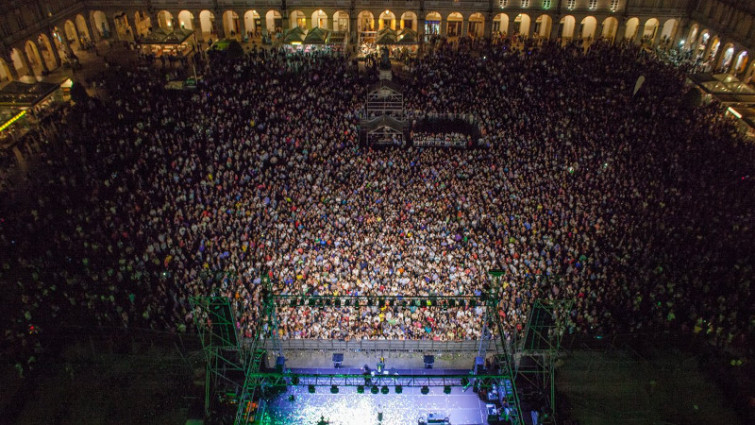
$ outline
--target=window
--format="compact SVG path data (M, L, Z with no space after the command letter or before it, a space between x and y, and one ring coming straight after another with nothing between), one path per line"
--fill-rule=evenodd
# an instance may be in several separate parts
M522 8L526 8L529 7L530 3L530 0L521 0L521 6Z
M508 5L509 1L510 0L499 0L499 4L500 8L504 8Z
M588 6L590 10L594 10L596 9L598 4L598 0L590 0L589 2L589 6Z
M551 8L552 4L552 0L542 0L542 5L544 10L545 9L547 10Z
M617 11L619 6L619 0L611 0L610 6L610 10L613 12Z
M574 9L576 4L576 0L567 0L567 9L572 10Z

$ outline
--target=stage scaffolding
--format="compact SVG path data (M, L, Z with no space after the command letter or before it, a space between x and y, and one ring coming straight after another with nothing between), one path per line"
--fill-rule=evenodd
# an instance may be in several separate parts
M238 396L238 407L234 425L250 424L263 415L265 408L264 394L269 390L294 385L333 386L404 386L408 387L453 386L467 386L472 381L486 385L496 384L501 390L501 399L511 407L509 419L512 424L524 425L516 383L526 380L542 389L550 389L548 403L554 409L553 369L566 319L571 307L571 301L534 302L522 340L508 345L497 309L503 290L500 281L505 272L492 271L491 282L480 295L444 296L317 296L302 294L274 294L268 277L263 278L263 303L253 339L242 341L236 333L236 321L230 300L222 297L197 297L190 300L195 309L195 319L207 359L206 402L206 414L209 415L210 398L213 392L233 390ZM488 349L495 349L494 361L499 368L497 374L477 373L477 367L466 375L452 370L447 374L438 373L430 374L403 373L368 375L361 373L305 373L284 368L283 345L292 346L293 341L279 341L278 336L278 321L276 311L279 306L292 308L308 306L318 308L338 307L387 306L436 308L485 307L483 337L478 341L466 341L465 350L476 348L477 358L486 359ZM268 351L276 354L276 367L271 368L266 364ZM332 347L340 350L347 341L336 341ZM497 333L491 345L492 330ZM419 350L422 344L409 344Z

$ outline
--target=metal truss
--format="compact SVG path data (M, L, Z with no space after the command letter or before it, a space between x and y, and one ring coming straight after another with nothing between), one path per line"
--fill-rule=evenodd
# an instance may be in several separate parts
M561 341L574 300L561 300L541 301L537 300L531 309L524 333L524 337L519 343L516 366L516 377L541 390L546 396L546 402L551 411L547 423L555 423L554 415L556 410L555 387L555 362L558 356Z

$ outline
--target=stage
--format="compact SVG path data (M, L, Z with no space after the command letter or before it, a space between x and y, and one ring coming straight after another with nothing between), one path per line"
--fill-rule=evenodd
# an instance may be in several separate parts
M420 387L404 387L402 394L396 394L393 387L388 394L371 394L368 388L363 394L357 394L357 387L339 387L339 394L331 394L329 387L317 387L314 394L309 393L307 385L289 386L289 390L271 401L269 412L274 424L316 425L322 417L332 425L416 425L419 418L432 414L447 416L453 425L469 425L488 424L485 403L470 388L464 393L460 387L452 387L450 394L444 394L443 387L431 387L427 395L421 394ZM382 422L377 416L382 411Z

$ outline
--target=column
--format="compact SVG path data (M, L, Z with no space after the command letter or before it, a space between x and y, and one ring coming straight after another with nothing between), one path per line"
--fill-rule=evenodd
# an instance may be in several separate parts
M21 61L24 68L26 69L29 76L34 77L36 76L34 70L31 65L28 59L25 46L22 46L24 47L18 49L19 57Z
M626 31L626 17L621 17L619 20L617 30L614 39L614 44L616 44L624 40Z
M483 34L484 38L489 39L490 39L492 35L493 19L494 16L492 12L489 11L486 16L486 18L484 24L484 30Z
M469 21L467 18L466 20L462 20L462 24L460 37L467 37L468 35Z
M63 65L62 64L62 63L58 50L56 46L54 37L53 36L52 31L48 29L45 33L49 39L50 43L51 55L52 53L53 57L58 65L59 66Z
M559 15L554 15L552 23L551 21L551 26L550 33L548 39L552 41L558 40L557 39L561 36L559 32L560 28L560 24L561 16Z
M115 20L111 17L106 15L106 19L109 30L109 32L111 36L114 41L118 41L119 40L119 36L116 25Z

